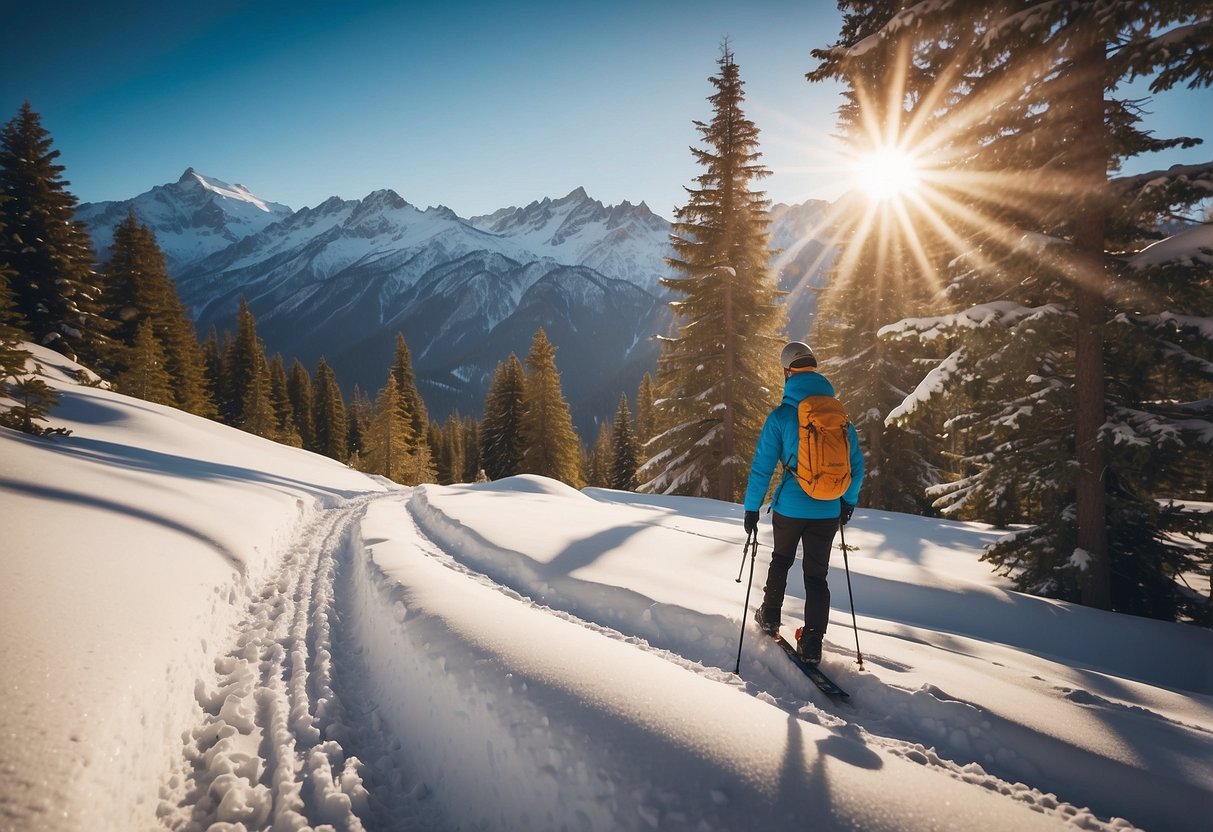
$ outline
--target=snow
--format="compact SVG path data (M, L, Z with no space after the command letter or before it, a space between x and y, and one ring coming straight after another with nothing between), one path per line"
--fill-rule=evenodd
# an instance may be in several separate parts
M1014 593L977 558L1002 533L990 527L859 509L845 530L864 665L859 671L842 563L831 572L834 601L823 669L852 694L846 704L825 697L747 623L738 677L734 673L745 595L740 506L716 501L572 488L527 475L482 485L398 487L335 463L172 410L70 381L67 360L31 346L63 400L51 420L73 434L44 440L0 429L0 503L6 535L2 551L0 829L702 829L1194 829L1213 805L1213 632L1102 612ZM759 597L770 552L770 522L764 514L749 610ZM803 584L794 569L783 614L787 635L802 615Z
M467 222L474 227L493 234L502 246L508 242L537 257L552 258L564 264L587 266L606 276L630 282L649 292L658 292L658 279L663 275L663 258L669 254L669 222L653 214L644 204L633 206L627 202L608 207L589 197L583 188L577 188L564 197L533 202L525 208L503 208L489 215L472 217Z
M1170 262L1176 262L1186 265L1213 262L1213 223L1194 226L1150 245L1128 259L1129 264L1136 268L1144 268Z
M212 177L202 175L190 168L185 175L196 180L201 187L224 199L247 203L259 210L266 213L277 213L276 209L284 207L276 204L272 208L268 202L251 193L245 186L238 184L232 185Z
M170 269L174 273L187 264L202 260L292 215L290 207L259 198L242 185L232 185L188 168L176 183L156 187L128 200L117 202L85 203L77 208L77 218L89 224L95 248L102 262L108 257L115 227L133 211L141 222L153 229Z

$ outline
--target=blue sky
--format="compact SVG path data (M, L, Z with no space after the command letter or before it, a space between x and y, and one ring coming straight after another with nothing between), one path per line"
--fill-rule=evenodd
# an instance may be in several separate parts
M835 40L840 19L832 0L613 2L442 2L424 3L210 0L73 2L1 0L10 24L0 58L0 120L7 121L27 98L53 136L73 192L82 202L126 198L177 178L188 166L297 209L334 195L357 199L378 188L391 188L418 206L444 204L465 217L568 192L580 185L602 202L643 201L668 218L698 171L687 148L699 141L692 119L710 120L710 82L723 38L728 37L747 86L746 112L760 128L764 161L774 174L760 183L776 203L835 198L846 188L832 134L839 87L805 82L812 50ZM1159 135L1209 135L1213 92L1156 97L1150 124ZM1213 147L1135 162L1142 169L1208 159Z

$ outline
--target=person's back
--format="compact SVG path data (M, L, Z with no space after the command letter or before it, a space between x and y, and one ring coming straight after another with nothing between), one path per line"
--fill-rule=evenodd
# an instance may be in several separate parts
M768 415L756 446L745 497L745 531L756 534L760 509L772 476L779 466L784 470L771 503L773 537L772 561L764 588L764 599L754 617L764 632L775 634L780 626L788 571L794 562L798 543L804 548L805 624L797 648L808 663L820 663L823 638L828 623L830 598L827 575L833 539L840 525L848 521L857 501L864 474L864 459L853 423L845 425L849 451L850 484L839 498L821 499L811 496L796 479L801 431L797 411L802 400L810 396L836 396L833 385L816 371L817 363L811 349L803 342L792 342L785 346L781 358L786 380L782 403Z

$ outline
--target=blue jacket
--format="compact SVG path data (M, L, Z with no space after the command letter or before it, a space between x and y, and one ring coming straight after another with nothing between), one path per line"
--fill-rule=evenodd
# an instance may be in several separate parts
M756 511L760 509L773 473L778 469L781 473L772 504L773 511L788 517L806 519L834 518L840 515L840 500L820 500L809 497L791 474L783 470L782 462L791 468L795 468L799 443L797 407L801 399L811 395L835 395L833 385L816 371L793 374L786 382L782 403L768 415L757 443L749 477L744 503L745 511ZM857 503L865 469L864 459L854 424L848 425L852 482L842 498L852 505Z

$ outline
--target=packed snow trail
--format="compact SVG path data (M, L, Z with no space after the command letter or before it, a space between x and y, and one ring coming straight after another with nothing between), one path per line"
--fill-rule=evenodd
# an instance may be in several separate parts
M596 828L1007 828L1191 830L1213 808L1213 631L1103 612L1015 593L977 557L1001 533L980 525L861 510L847 532L867 673L854 672L849 612L835 608L826 665L853 694L854 708L829 703L749 622L741 679L733 676L743 590L737 583L741 512L733 503L568 487L530 475L483 485L402 489L329 460L168 408L79 383L63 357L33 346L61 400L55 419L73 434L47 441L0 430L0 512L5 513L0 612L0 725L0 832L150 829L406 830ZM790 583L784 623L794 627L803 597L797 573Z
M839 714L872 745L1032 805L1065 811L1064 802L1090 807L1102 817L1130 817L1158 829L1181 829L1208 804L1209 761L1197 765L1213 734L1197 720L1168 717L1167 710L1184 708L1183 697L1118 679L1112 689L1138 687L1137 696L1158 701L1159 711L1136 707L1127 721L1114 702L1087 692L1100 689L1100 675L1044 659L1032 659L1032 668L1047 668L1048 680L1035 674L1028 680L1021 650L948 633L864 620L870 674L854 672L849 628L836 619L827 670L853 694L849 710L828 702L777 649L749 628L741 675L752 694L772 698L785 712L831 725ZM558 484L512 481L476 487L418 487L409 504L416 523L452 558L490 580L560 613L604 627L717 681L730 681L739 621L716 610L740 614L741 592L721 575L718 585L728 598L714 605L704 570L722 544L720 524L696 524L695 517L676 517L677 529L661 525L671 516L608 506ZM945 589L903 584L895 604L929 616L941 607L953 615L974 588L949 599ZM930 682L907 688L900 677L911 669L887 657L902 654L918 642L925 657L946 650L952 658ZM1006 713L952 696L947 689L972 683L974 677L1016 693L1016 712ZM1034 729L1019 713L1052 708L1061 694L1080 706L1059 734ZM461 494L489 494L499 487L505 493L535 491L534 498L512 507L502 521L484 516L488 501L461 499ZM1026 617L1054 603L1038 599L1012 598ZM651 565L614 555L626 548L651 550ZM789 605L803 604L798 575L789 584ZM661 576L653 587L633 571L638 565ZM1107 792L1107 782L1134 781L1143 787ZM559 515L561 532L549 538L545 518ZM1106 725L1137 723L1119 739ZM1037 639L1028 626L1014 637ZM571 525L579 530L573 542L565 530ZM1127 619L1132 626L1147 627L1152 623ZM1119 615L1108 624L1126 623Z
M370 681L384 725L408 741L413 770L435 802L457 813L462 827L504 829L694 829L789 828L810 822L817 830L933 828L943 829L1128 828L1126 823L1103 824L1091 814L1020 785L1011 786L976 770L963 771L921 749L919 759L873 742L862 729L810 708L790 713L770 696L742 685L730 674L653 647L638 639L539 603L460 562L423 533L404 504L383 500L370 508L362 529L370 558L356 561L356 594L365 606L355 614L360 639L374 656Z
M186 739L182 771L172 776L163 793L159 816L173 830L255 829L300 830L326 825L335 830L363 831L365 819L376 816L364 779L366 768L350 748L374 754L379 791L378 808L388 807L394 822L375 825L376 829L409 828L395 823L419 822L420 815L403 805L408 796L390 753L385 752L375 732L361 729L335 690L334 657L338 556L346 551L358 519L376 495L358 498L323 512L300 529L296 541L283 555L279 569L252 597L228 654L215 661L216 679L197 685L198 723ZM348 680L356 698L356 670Z

